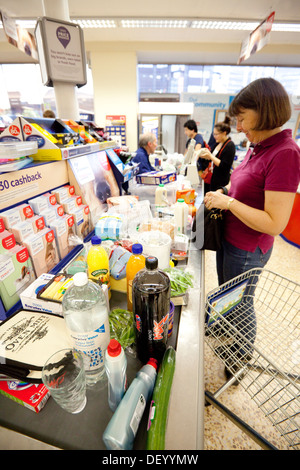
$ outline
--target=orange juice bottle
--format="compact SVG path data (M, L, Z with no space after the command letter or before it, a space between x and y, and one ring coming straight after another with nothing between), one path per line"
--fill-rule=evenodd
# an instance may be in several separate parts
M127 263L126 269L127 287L127 309L132 312L132 282L137 272L145 267L145 258L143 254L143 248L141 244L132 244L132 254Z
M108 288L108 294L110 299L111 294L110 289L110 280L109 259L105 249L101 245L101 239L97 236L93 236L91 239L92 246L90 248L87 255L88 275L89 279L95 282L100 285L102 284L106 284Z

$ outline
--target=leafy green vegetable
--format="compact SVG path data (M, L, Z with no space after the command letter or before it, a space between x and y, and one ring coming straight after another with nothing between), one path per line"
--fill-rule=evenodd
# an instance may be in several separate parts
M135 342L134 321L133 313L127 310L117 308L113 310L109 313L110 334L111 338L118 340L121 345L124 349L130 346Z
M188 288L193 287L194 283L192 274L191 274L187 271L174 267L175 268L169 268L165 270L170 279L171 291L171 297L173 296L177 296L185 294L188 289Z

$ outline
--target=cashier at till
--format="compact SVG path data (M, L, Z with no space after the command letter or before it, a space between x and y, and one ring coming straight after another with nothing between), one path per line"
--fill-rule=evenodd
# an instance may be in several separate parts
M156 169L151 165L149 160L149 156L155 152L157 145L157 140L155 135L151 133L145 133L140 136L139 141L139 147L132 161L139 164L138 174L147 172L156 171Z

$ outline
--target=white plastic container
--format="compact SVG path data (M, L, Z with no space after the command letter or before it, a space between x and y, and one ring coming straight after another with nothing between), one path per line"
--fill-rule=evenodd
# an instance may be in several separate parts
M178 199L174 206L175 226L175 234L186 233L188 218L188 206L185 202L184 199Z
M156 230L140 233L138 236L139 243L141 243L143 247L143 253L145 257L150 256L155 256L158 260L158 267L161 269L165 269L169 268L171 247L172 240L170 236L162 231Z
M86 379L87 385L93 385L105 376L104 358L105 352L110 341L110 330L108 316L107 302L104 294L101 288L95 282L88 280L86 272L78 272L73 277L73 284L66 292L63 297L62 305L63 313L69 333L75 349L80 351L86 356L85 365Z
M133 447L133 442L147 403L152 395L156 378L157 363L154 359L150 359L147 364L142 367L128 389L107 426L103 434L103 440L105 445L108 450L131 450Z
M126 372L127 364L127 360L124 351L119 342L115 339L111 339L109 344L105 353L105 368L108 380L108 401L110 409L114 412L117 408L125 393L127 385L127 376Z

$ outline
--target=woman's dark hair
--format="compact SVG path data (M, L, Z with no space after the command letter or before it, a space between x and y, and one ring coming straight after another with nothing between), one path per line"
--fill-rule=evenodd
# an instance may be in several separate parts
M213 128L220 132L226 132L227 135L230 134L231 130L230 124L231 120L229 116L226 115L224 121L222 122L216 123Z
M187 129L192 130L197 133L198 131L197 125L195 121L193 120L189 120L184 124L184 128L189 128Z
M250 109L256 111L258 114L258 121L254 130L271 130L280 127L290 119L291 115L291 106L289 97L285 89L279 82L272 78L261 78L252 82L240 91L235 97L229 107L229 112L230 116L236 116L241 113L244 109Z

